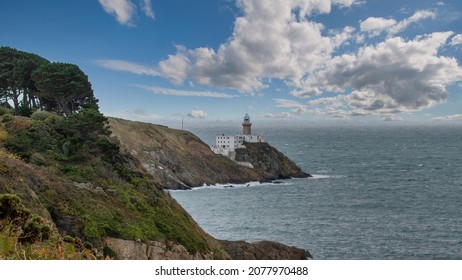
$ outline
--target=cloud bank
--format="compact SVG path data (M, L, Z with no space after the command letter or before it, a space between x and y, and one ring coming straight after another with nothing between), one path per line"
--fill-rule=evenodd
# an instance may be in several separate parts
M313 21L313 15L329 14L334 6L341 9L352 8L365 2L353 0L235 0L243 14L235 18L231 36L216 49L205 47L190 49L181 45L176 45L176 53L170 55L155 67L149 67L121 60L99 60L99 65L110 69L166 78L176 85L182 85L187 82L209 87L234 90L244 93L260 93L271 85L272 79L282 80L289 89L291 96L298 98L311 98L307 103L280 98L275 100L277 108L290 109L290 112L266 115L272 118L293 118L297 114L309 113L326 115L336 118L343 118L354 116L381 115L384 120L400 120L396 114L421 110L446 102L448 97L447 86L462 81L462 69L455 58L441 54L445 48L462 46L462 35L451 32L435 32L408 38L403 35L408 28L429 22L437 18L437 10L418 10L405 19L397 20L392 18L370 17L358 22L358 28L347 26L334 30L328 30L323 24ZM108 13L113 13L120 22L130 22L136 8L130 0L99 0ZM232 98L236 96L214 91L208 92L177 90L142 85L138 86L157 94L221 98ZM147 16L152 9L150 1L142 1L142 8ZM346 47L350 48L348 52L342 51Z
M455 58L438 56L438 50L445 45L452 32L442 32L418 37L413 40L406 41L398 37L390 38L374 46L368 46L360 48L357 54L345 54L335 57L327 62L323 68L310 75L303 83L303 90L292 92L295 97L307 97L319 94L325 91L341 93L348 88L353 91L347 97L348 106L354 109L359 114L369 114L373 112L377 113L386 114L420 110L446 101L447 95L446 86L462 79L462 71Z
M169 79L176 84L181 84L187 79L203 85L234 89L243 92L256 92L269 86L263 79L270 78L275 78L287 80L296 85L306 73L315 69L324 61L329 58L331 53L348 38L353 29L349 26L329 37L321 35L325 27L321 24L309 21L307 17L313 13L329 13L333 5L344 7L350 7L358 2L353 0L328 0L324 1L310 0L238 0L237 3L245 15L236 18L232 36L216 50L204 47L193 49L188 49L182 46L177 46L177 53L160 62L159 69L163 76Z

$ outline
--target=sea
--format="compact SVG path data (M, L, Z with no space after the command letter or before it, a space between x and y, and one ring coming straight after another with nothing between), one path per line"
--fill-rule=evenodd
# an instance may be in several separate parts
M381 260L462 259L462 124L435 123L430 125L418 124L358 124L346 123L328 124L302 123L294 124L265 124L253 129L254 133L263 133L266 141L292 159L303 171L312 174L313 178L284 180L276 183L251 182L241 185L216 185L200 187L185 191L171 191L171 195L189 212L202 228L217 239L254 241L271 240L306 249L317 259L352 260ZM239 131L239 124L223 123L203 126L196 124L189 129L208 144L213 144L216 134L233 134Z

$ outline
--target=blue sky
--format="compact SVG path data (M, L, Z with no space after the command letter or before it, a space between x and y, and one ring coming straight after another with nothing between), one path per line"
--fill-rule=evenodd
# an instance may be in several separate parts
M240 121L246 112L255 120L273 122L279 121L292 122L373 122L390 121L413 122L462 122L462 2L458 0L435 1L325 0L102 0L62 1L10 0L0 3L0 45L38 54L50 60L77 64L89 77L103 113L107 115L157 123L170 123L184 120L201 122Z

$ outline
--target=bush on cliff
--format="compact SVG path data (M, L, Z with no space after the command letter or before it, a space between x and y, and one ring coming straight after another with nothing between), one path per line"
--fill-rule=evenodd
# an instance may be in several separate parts
M20 199L17 195L9 194L0 194L0 260L5 259L95 259L95 251L91 250L78 248L73 244L64 244L61 237L52 227L52 223L41 217L30 212L22 203Z

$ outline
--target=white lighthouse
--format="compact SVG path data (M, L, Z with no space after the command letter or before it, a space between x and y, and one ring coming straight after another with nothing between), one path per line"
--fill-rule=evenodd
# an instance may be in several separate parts
M245 148L244 144L245 142L252 143L265 142L262 134L252 134L251 129L252 124L250 120L250 116L246 113L242 124L243 130L242 134L238 134L233 136L225 135L220 135L216 136L216 140L215 145L212 145L211 148L216 154L221 154L233 158L235 154L235 149L241 148Z

